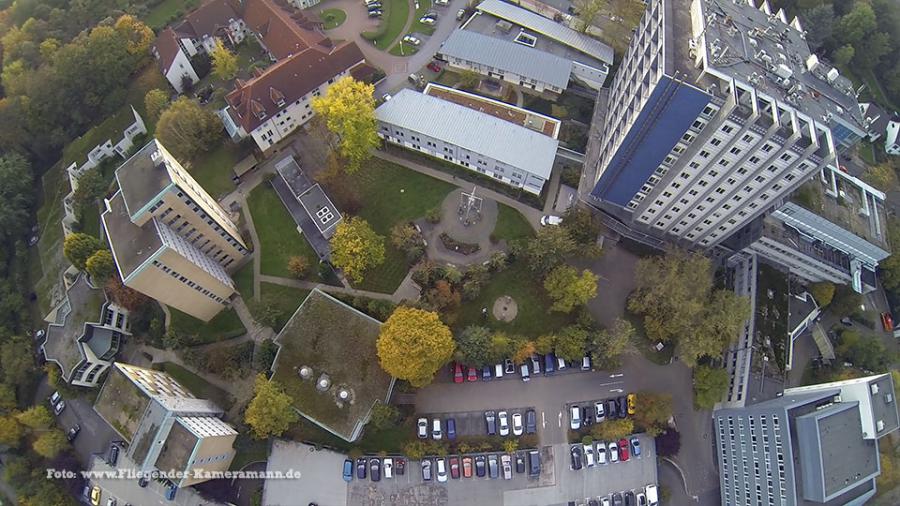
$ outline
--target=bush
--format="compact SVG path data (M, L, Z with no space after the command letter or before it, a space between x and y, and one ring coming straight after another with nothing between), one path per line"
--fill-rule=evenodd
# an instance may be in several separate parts
M306 275L308 271L310 266L308 261L306 257L300 256L290 256L288 263L288 269L296 278L301 279Z
M427 222L432 224L436 224L440 222L442 218L442 212L440 207L435 207L428 210L425 215L425 218Z

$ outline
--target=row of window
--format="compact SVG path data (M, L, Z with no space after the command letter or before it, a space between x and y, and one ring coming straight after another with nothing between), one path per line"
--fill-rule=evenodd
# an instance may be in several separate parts
M157 260L153 260L153 265L172 277L177 279L184 284L192 288L211 299L221 304L225 304L225 299L216 295L212 292L193 281L162 263Z

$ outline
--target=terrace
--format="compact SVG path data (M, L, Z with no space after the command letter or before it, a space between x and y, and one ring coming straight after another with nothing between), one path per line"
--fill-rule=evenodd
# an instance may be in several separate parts
M559 120L488 98L441 86L429 84L422 93L436 97L498 118L519 126L523 126L543 134L553 139L558 137L560 126Z

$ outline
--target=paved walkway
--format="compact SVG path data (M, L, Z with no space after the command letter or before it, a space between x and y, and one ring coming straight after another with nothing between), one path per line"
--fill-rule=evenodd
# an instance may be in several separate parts
M470 265L483 262L490 258L493 253L505 249L505 241L501 244L495 244L491 242L491 237L496 225L498 214L497 202L489 198L482 198L481 221L467 226L463 223L459 214L459 206L463 189L461 188L449 193L441 205L442 219L438 224L432 225L421 219L418 223L427 242L426 253L430 260L457 265ZM471 244L478 244L479 248L477 252L467 255L446 248L440 238L443 233L460 242ZM482 196L481 189L477 189L476 196Z
M399 303L405 300L409 301L418 299L419 293L418 287L412 288L413 292L410 287L412 270L411 270L395 292L391 294L362 290L340 286L327 285L319 283L267 275L260 275L259 277L262 282L269 283L306 290L311 290L317 288L330 293L339 293L348 295L378 299L390 300L395 303Z

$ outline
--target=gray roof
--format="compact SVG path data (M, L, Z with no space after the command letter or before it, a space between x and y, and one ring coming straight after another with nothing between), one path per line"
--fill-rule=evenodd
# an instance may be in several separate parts
M486 0L477 6L478 10L482 11L551 38L611 65L614 57L614 52L611 47L589 36L578 32L562 24L512 4L507 3L500 0Z
M142 227L135 225L131 220L125 204L122 191L121 190L108 200L107 209L102 215L103 222L114 259L122 279L125 280L163 246L156 229L154 220L149 221Z
M549 179L558 147L558 141L540 133L481 112L408 89L404 89L394 97L380 106L376 111L376 118L380 121L426 135L485 156L525 171L544 179Z
M135 217L142 208L148 204L172 182L165 164L164 157L157 154L162 146L154 137L114 172L123 196L129 216Z
M564 89L567 87L572 67L572 61L517 43L506 41L471 31L455 30L442 46L438 53L445 55L507 71Z

